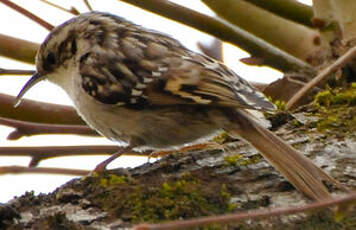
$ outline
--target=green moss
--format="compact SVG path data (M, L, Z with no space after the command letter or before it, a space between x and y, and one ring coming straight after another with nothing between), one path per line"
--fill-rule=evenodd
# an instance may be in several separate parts
M330 106L331 96L332 98L332 93L328 90L320 92L315 96L314 103L314 104L317 108L328 107Z
M228 136L227 132L222 132L221 134L213 138L212 142L218 143L220 144L224 143L229 136Z
M150 222L158 222L166 220L174 220L182 218L188 218L226 213L235 210L236 206L230 204L230 194L226 185L220 184L213 186L214 190L205 188L212 187L207 185L207 181L203 182L189 174L183 176L179 179L152 183L148 181L141 182L136 180L127 180L125 177L110 175L110 179L106 178L94 178L103 189L101 192L93 195L92 201L105 210L112 213L112 218L120 218L126 221L135 223ZM113 185L115 182L115 186L108 187L107 185Z
M129 178L125 176L120 176L113 174L108 174L104 176L106 177L101 178L100 183L100 185L104 187L113 186L120 184L123 184L128 182Z
M277 110L272 112L264 112L264 116L270 121L272 126L272 130L277 128L285 124L292 119L294 119L286 109L286 102L281 100L272 100L271 96L267 98L274 103L277 108Z
M292 122L293 126L296 127L300 127L304 125L299 121L297 119L293 119Z
M139 188L136 193L131 197L134 202L129 206L133 206L132 212L133 222L151 221L155 222L163 220L186 218L197 216L202 216L227 212L229 208L229 199L225 196L214 197L218 200L212 200L211 194L205 193L202 186L198 180L193 180L189 181L183 180L179 180L175 182L164 182L160 188L148 190L147 189Z
M229 166L244 166L259 163L261 159L261 156L259 155L253 155L247 158L240 154L233 154L235 155L230 155L225 157L224 159L228 167Z
M228 166L234 166L238 165L238 163L242 158L243 160L243 156L239 154L233 154L235 155L231 155L224 157L224 159L225 161Z
M322 132L333 131L337 132L337 134L348 133L356 131L356 84L352 83L349 88L345 89L332 89L326 90L317 94L314 101L314 104L318 110L318 114L320 118L316 125L317 129Z
M354 82L349 88L345 90L345 89L340 90L338 89L331 89L323 91L317 94L315 98L314 103L315 104L317 108L327 108L333 105L348 105L352 106L356 105L356 87Z
M227 200L230 201L231 197L231 195L227 188L226 184L222 184L220 195L225 199L223 200ZM229 203L227 207L227 211L230 212L235 211L238 207L238 205L234 203Z
M287 103L285 101L281 100L273 100L273 98L269 96L267 97L269 101L273 103L277 108L277 111L285 111L286 109L286 105Z
M277 108L277 110L281 111L285 111L286 109L286 103L285 101L277 100L273 102L276 106Z

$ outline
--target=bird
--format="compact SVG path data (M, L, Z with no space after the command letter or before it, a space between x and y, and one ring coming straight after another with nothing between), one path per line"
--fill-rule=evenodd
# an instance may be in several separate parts
M25 93L38 82L47 80L61 87L71 99L77 112L90 127L105 137L126 147L98 165L97 169L103 169L112 161L126 151L133 150L137 151L150 150L154 151L178 149L183 146L201 143L223 132L234 138L242 139L257 149L267 161L279 171L295 188L314 200L328 200L332 196L323 182L339 185L339 183L316 165L308 158L265 127L265 119L256 115L268 111L275 111L275 106L265 96L224 64L209 57L190 50L169 35L137 25L121 17L109 13L93 11L75 17L54 28L45 39L38 50L36 58L36 72L24 86L18 95L16 104L19 104Z

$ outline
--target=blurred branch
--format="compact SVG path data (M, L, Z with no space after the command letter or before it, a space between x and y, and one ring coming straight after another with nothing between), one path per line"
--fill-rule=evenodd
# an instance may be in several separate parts
M257 6L258 6L275 14L285 18L304 25L311 27L313 27L312 21L313 15L313 8L309 6L299 2L295 0L244 0L244 1L252 3Z
M69 9L67 9L58 5L53 3L46 0L39 0L42 2L46 4L56 8L65 12L75 15L79 15L80 13L76 8L72 7Z
M304 86L305 86L307 79L305 78L298 78L301 77L297 74L292 74L294 73L290 74L285 74L284 77L277 80L269 84L263 91L263 93L267 96L271 97L273 101L279 100L280 101L288 102L298 91L300 89ZM303 100L299 101L298 105L301 105L309 103L312 99L308 97L304 97ZM320 88L316 88L312 91L317 92Z
M237 45L251 54L251 55L263 58L263 64L268 65L285 72L288 71L304 71L313 73L314 69L306 63L279 49L243 30L224 21L202 14L184 7L165 0L147 0L143 1L137 0L120 0L122 1L150 11L152 12L195 28L201 31L212 35L224 41Z
M93 9L90 4L88 0L83 0L85 4L90 11L93 11Z
M345 44L349 42L351 42L355 41L356 35L355 26L356 28L356 13L355 15L356 7L356 1L352 0L345 0L341 1L333 0L335 1L331 1L331 8L333 15L334 20L337 22L340 29L341 34L340 36Z
M86 170L73 169L59 168L38 167L36 168L30 167L16 166L3 166L1 167L0 168L0 175L7 174L21 174L26 173L47 174L55 174L66 175L85 176L87 175L92 171Z
M133 229L140 230L154 230L167 230L182 229L186 229L194 227L200 227L204 225L221 224L226 224L230 222L240 222L248 220L256 220L269 218L273 217L289 215L308 212L313 211L326 209L330 207L346 207L355 203L356 199L356 194L355 192L342 197L328 200L320 201L305 205L301 206L297 206L285 208L278 208L249 211L238 213L229 214L217 216L212 216L192 219L190 220L180 220L159 224L142 224Z
M50 31L55 27L44 20L35 15L27 10L10 1L6 0L0 0L0 2L9 7L13 9L23 15L31 19L32 20L45 28Z
M264 92L264 91L269 85L270 84L258 82L250 82L252 81L248 82L254 87L259 90L259 91Z
M39 44L31 42L17 38L11 37L6 35L0 34L0 55L2 56L31 64L35 64L35 59L36 53L39 47Z
M206 55L215 59L216 60L223 62L222 43L219 39L214 38L214 40L209 44L205 44L201 42L198 42L197 45L200 50Z
M35 71L33 70L27 70L11 69L6 69L0 68L0 75L31 75L35 73Z
M301 98L317 85L325 79L333 72L337 70L352 60L356 55L356 46L349 50L343 55L337 59L337 60L326 68L324 69L315 77L296 93L288 102L285 109L289 110L295 107L295 106Z
M321 48L321 40L318 31L286 19L263 9L251 3L240 0L222 0L218 1L210 0L202 0L205 4L221 17L235 25L251 33L273 45L302 60L307 61L310 56L318 52Z
M90 145L88 146L44 146L38 147L40 146L32 147L0 147L0 156L23 156L32 158L29 164L30 167L34 167L38 165L39 162L43 160L57 157L74 156L79 156L102 155L109 155L113 154L123 148L119 146L100 145L96 146ZM132 151L121 155L128 156L149 156L151 152L147 153L148 152L136 152Z
M99 134L87 126L81 125L65 125L43 124L31 122L27 122L9 119L3 118L0 117L0 125L3 125L15 128L15 130L10 133L7 138L9 140L16 140L22 137L43 134L73 134L82 135L99 136Z
M87 146L52 146L30 147L0 147L0 156L23 156L32 158L29 164L29 167L36 167L40 161L51 158L59 157L74 156L104 155L111 155L123 149L127 150L127 147L113 146L106 145L96 146L91 145ZM184 147L178 150L164 151L157 152L153 152L149 150L143 152L139 152L131 150L122 154L122 156L142 156L152 158L162 157L163 156L180 152L182 153L194 150L198 150L208 148L221 148L221 145L210 142L212 143L198 144ZM12 168L5 170L17 170L16 168L12 169ZM25 170L20 172L22 173L29 172ZM0 175L1 173L1 166L0 168Z
M69 106L47 103L24 99L21 104L18 108L14 108L15 97L0 93L0 117L32 122L54 124L81 125L85 125L84 121L79 117L73 107Z

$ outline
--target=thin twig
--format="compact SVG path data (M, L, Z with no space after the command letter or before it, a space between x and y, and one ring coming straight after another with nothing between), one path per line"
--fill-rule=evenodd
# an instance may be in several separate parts
M39 0L42 2L46 4L56 8L65 12L75 15L79 15L81 13L75 8L73 7L72 6L70 10L67 9L63 7L53 3L46 0Z
M331 73L337 70L346 64L353 59L356 55L356 46L347 51L345 54L340 57L332 64L326 68L324 69L314 78L298 91L288 102L285 109L289 110L293 108L304 95L305 95L312 89L322 81L328 77Z
M48 103L40 102L32 100L24 99L19 107L15 109L14 106L15 98L16 97L0 93L0 117L7 118L24 121L53 124L78 125L85 125L84 121L80 118L72 106L68 106Z
M294 0L246 0L244 1L250 2L264 9L274 13L285 18L302 24L311 27L313 27L312 21L313 15L314 17L313 9L312 7L299 2Z
M41 161L46 159L58 157L73 156L81 156L104 155L109 155L119 151L122 147L118 146L100 145L96 146L90 145L88 146L45 146L37 147L39 146L33 147L0 147L0 156L21 156L32 157L31 161L29 165L31 167L35 167ZM122 155L127 156L150 156L151 152L139 152L131 151Z
M31 19L32 20L45 28L50 31L55 27L44 20L35 15L27 10L10 1L6 0L0 0L0 2L13 9L23 15Z
M90 4L88 0L83 0L85 4L90 11L93 11L93 9Z
M0 175L7 174L21 174L26 173L47 174L52 174L69 175L80 176L84 176L88 175L91 171L87 170L71 169L61 168L57 168L39 167L37 168L20 166L2 166L4 167L0 167Z
M310 211L324 209L328 207L335 206L339 206L348 205L356 200L356 193L354 192L343 197L322 201L315 202L311 204L300 206L285 208L279 208L259 210L250 211L239 213L230 214L217 216L212 216L188 220L184 220L172 221L167 223L157 224L145 224L139 225L134 229L139 230L163 230L184 229L201 226L209 224L225 224L231 222L240 222L248 220L255 220L268 218L285 215L288 215Z
M35 71L33 70L28 70L12 69L6 69L0 68L0 75L31 75L35 73Z
M299 59L277 48L249 33L220 19L208 16L166 0L147 0L143 1L139 0L119 0L144 9L192 27L203 32L210 34L224 41L229 42L238 46L250 53L253 56L262 57L264 61L263 64L266 65L271 66L284 72L293 70L314 73L313 67Z
M44 134L75 134L80 135L99 136L99 134L87 126L83 125L65 125L45 124L41 123L27 122L16 120L4 118L0 118L0 125L10 126L16 129L10 133L7 138L9 140L16 140L22 137L27 136L37 135Z

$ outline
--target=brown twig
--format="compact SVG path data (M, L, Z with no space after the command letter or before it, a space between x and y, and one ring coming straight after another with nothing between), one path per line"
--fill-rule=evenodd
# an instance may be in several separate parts
M55 27L44 20L35 15L27 10L10 1L6 0L0 0L0 2L13 9L23 15L31 19L32 20L45 28L50 31Z
M46 0L39 0L42 2L46 4L56 8L65 12L75 15L79 15L80 13L76 8L72 7L69 10L63 7L53 3Z
M28 121L32 122L53 124L80 125L85 125L84 121L79 117L73 107L55 104L47 103L24 99L19 107L15 109L14 107L15 97L0 93L0 117L7 118L24 121Z
M83 0L85 4L90 11L93 11L93 9L90 4L88 0Z
M33 70L27 70L11 69L6 69L0 68L0 75L31 75L36 72Z
M73 156L78 156L101 155L109 155L119 151L122 147L117 146L101 145L96 146L90 145L88 146L58 146L24 147L0 147L0 156L21 156L32 157L31 161L29 165L31 167L35 167L41 161L46 159L58 157ZM122 155L129 156L150 156L151 152L139 152L131 151Z
M0 124L12 127L16 129L10 133L7 138L9 140L16 140L22 137L43 134L75 134L80 135L99 136L99 134L87 126L83 125L64 125L44 124L31 122L27 122L16 120L4 118L0 118Z
M304 95L305 95L312 89L322 81L328 77L331 73L337 70L346 64L353 59L356 55L356 46L347 51L345 54L340 57L332 64L326 68L324 69L314 78L298 91L288 102L285 109L289 110L293 108Z
M285 215L288 215L323 209L333 206L338 206L349 205L351 203L356 201L356 193L354 192L343 197L322 201L315 202L311 204L300 206L285 208L279 208L259 210L250 211L246 212L229 214L225 215L204 217L188 220L181 220L160 224L143 224L139 225L134 229L139 230L163 230L184 229L201 226L209 224L225 224L231 222L235 222L233 223L249 220L255 220L268 218Z
M31 42L21 39L1 34L0 35L0 55L3 56L31 64L35 64L35 56L38 49L40 45L36 43Z
M224 41L229 42L238 46L250 53L253 56L262 57L264 61L263 64L270 66L283 71L289 71L293 70L314 73L313 67L301 60L277 48L247 32L222 20L208 16L166 0L147 0L143 1L139 0L119 0L144 9L184 24L206 33L210 34Z
M56 174L67 175L84 176L88 175L91 171L87 170L71 169L61 168L55 168L41 167L35 168L31 167L15 166L2 166L4 167L0 167L0 175L7 174L21 174L26 173L47 174Z

